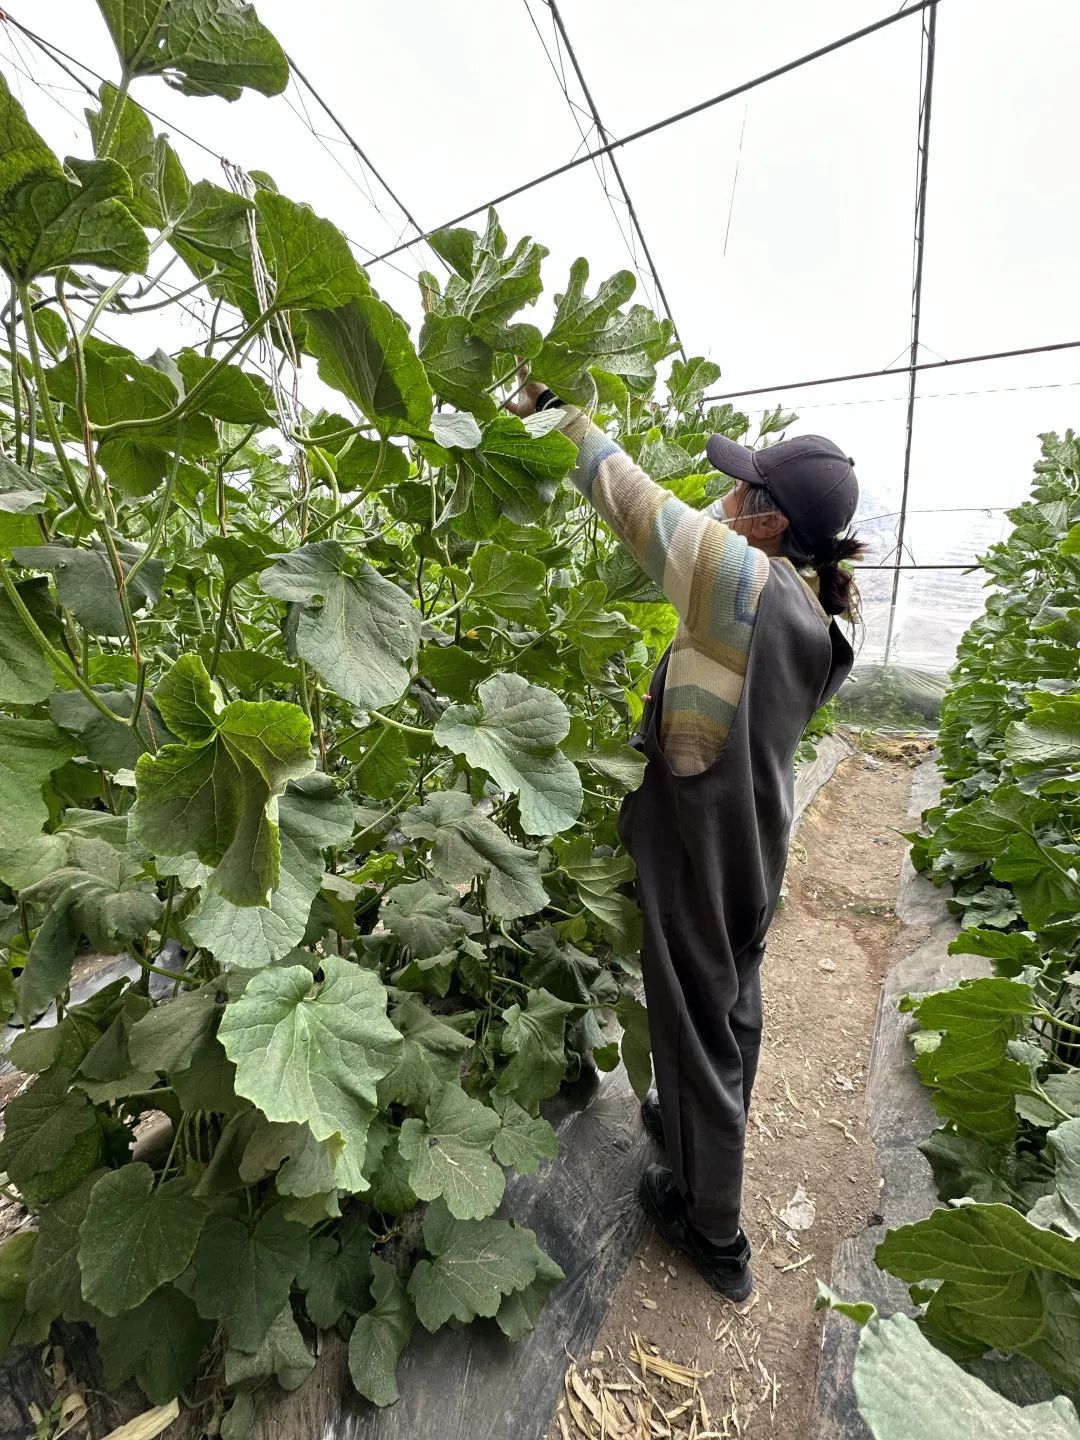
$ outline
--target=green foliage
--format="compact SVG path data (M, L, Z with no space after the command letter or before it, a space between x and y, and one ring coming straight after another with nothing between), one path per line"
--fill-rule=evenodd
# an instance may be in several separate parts
M668 396L655 397L657 366L672 352L671 328L637 305L628 273L591 283L585 260L575 261L546 334L528 318L543 290L545 249L528 236L510 242L492 214L482 235L456 229L431 238L453 272L444 284L424 274L414 315L392 311L335 226L258 175L244 194L190 178L137 101L147 76L195 97L280 92L288 62L250 5L233 0L98 0L120 64L90 113L88 158L60 162L0 88L0 264L13 287L14 366L29 383L0 393L0 1007L28 1023L56 1004L58 1024L24 1029L8 1054L32 1079L7 1108L0 1167L36 1216L37 1232L0 1255L0 1339L42 1339L55 1319L92 1324L109 1386L133 1379L156 1404L190 1392L205 1373L234 1392L221 1433L241 1435L260 1385L299 1386L313 1365L311 1328L341 1327L356 1388L378 1405L396 1399L395 1368L416 1319L429 1330L487 1316L514 1340L529 1332L560 1273L529 1232L496 1215L509 1167L531 1175L557 1151L542 1105L586 1066L624 1063L639 1093L650 1081L647 1016L635 997L633 868L617 846L616 808L645 765L627 741L672 621L657 592L604 532L569 480L577 453L558 411L521 421L504 408L525 355L668 483L703 504L706 431L746 432L745 416L699 408L716 369L701 358L673 367ZM216 302L216 326L195 343L145 269L152 267ZM140 973L70 1003L82 951L127 955ZM128 313L154 306L163 348L142 357L121 343ZM165 1145L133 1154L135 1130L151 1111L165 1118ZM328 411L304 405L316 375L338 396ZM257 368L267 350L283 374L279 388ZM1058 1172L1068 1184L1072 1147L1062 1145Z
M951 951L985 957L990 974L904 1003L918 1019L915 1063L945 1124L923 1146L943 1200L965 1203L889 1234L877 1251L879 1264L905 1281L918 1282L923 1332L946 1353L969 1363L988 1349L1021 1355L1042 1368L1056 1385L1073 1393L1079 1381L1080 1304L1077 1300L1080 1182L1077 1115L1080 1111L1080 919L1080 568L1073 539L1080 511L1080 441L1046 434L1031 499L1010 513L1013 532L982 561L994 584L985 611L964 636L941 714L940 749L946 789L913 843L913 858L938 884L950 884L963 928ZM993 1434L1009 1413L986 1399L978 1382L953 1378L951 1389L979 1407L980 1427ZM1064 1401L1036 1427L1040 1433L1076 1434L1076 1413Z
M1073 1402L1065 1397L1032 1405L1020 1405L1000 1394L932 1345L916 1323L903 1313L880 1319L873 1305L863 1302L843 1302L819 1281L817 1308L830 1307L862 1326L854 1364L854 1386L860 1414L874 1440L967 1440L976 1433L987 1440L1080 1440L1080 1422Z

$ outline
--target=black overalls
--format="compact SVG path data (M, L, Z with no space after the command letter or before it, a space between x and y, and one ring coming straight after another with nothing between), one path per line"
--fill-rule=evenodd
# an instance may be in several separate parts
M641 786L625 799L619 819L619 836L636 861L638 901L643 915L642 960L654 1066L670 1163L693 1225L719 1242L734 1238L739 1222L745 1130L762 1029L760 965L785 871L792 817L794 756L808 720L849 674L854 653L834 622L827 627L806 586L789 565L773 562L760 598L741 698L724 748L705 772L682 776L671 771L660 742L667 653L656 669L637 739L649 759Z

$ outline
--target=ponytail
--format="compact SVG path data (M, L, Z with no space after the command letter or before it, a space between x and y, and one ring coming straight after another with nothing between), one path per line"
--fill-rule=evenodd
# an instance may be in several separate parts
M865 553L865 546L859 538L850 531L846 534L833 538L817 548L811 559L819 579L819 602L828 615L839 615L854 619L858 608L858 592L852 571L843 563L860 560Z

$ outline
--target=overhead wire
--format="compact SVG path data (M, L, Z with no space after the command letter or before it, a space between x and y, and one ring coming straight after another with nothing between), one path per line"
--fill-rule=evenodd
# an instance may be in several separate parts
M900 514L897 522L895 552L899 557L905 553L906 513L910 486L915 417L918 355L920 335L925 249L927 199L936 50L937 4L933 3L921 18L922 40L920 58L921 90L918 123L915 214L914 218L911 341ZM899 594L900 575L898 568L894 575L883 663L888 666L896 630L896 610Z
M913 368L917 372L1050 353L1080 348L1080 339L967 355L945 360L919 362L914 365L896 366L758 386L705 396L706 403L717 403L755 396L864 380L872 380L897 375L909 376Z
M292 72L308 91L312 98L320 107L365 167L376 179L404 217L408 225L417 231L417 239L426 239L425 231L415 216L341 119L300 67L292 56L287 54L287 59ZM445 266L445 262L433 251L441 263ZM319 138L313 127L308 128Z
M557 30L555 34L556 58L553 57L532 11L530 0L523 0L526 12L543 50L549 65L571 113L581 141L573 153L576 158L583 148L587 150L590 142L589 129L582 123L582 119L594 123L589 115L574 99L570 92ZM640 269L633 230L628 234L618 213L616 201L609 188L603 166L603 158L592 163L614 221L636 272L644 287L647 283ZM653 308L658 309L659 305L654 303Z
M456 225L508 200L548 182L578 167L695 116L825 57L940 3L940 0L919 0L911 9L886 16L740 84L596 148L510 189L442 223L435 230ZM417 243L423 236L418 237L376 257L372 264L377 263Z
M919 402L941 398L963 398L1006 393L1018 393L1080 387L1080 380L1049 382L1024 385L989 387L949 392L921 392L915 397ZM817 402L798 406L799 414L811 409L853 407L884 404L900 404L905 402L905 395L879 397L866 397L855 400L844 400Z
M611 153L606 158L618 183L632 228L639 242L654 283L655 293L673 329L683 361L688 362L688 356L655 260L645 235L640 218L615 154ZM607 141L611 136L604 125L596 102L586 80L583 70L569 36L566 25L556 0L545 0L561 44L565 49L587 105L600 140Z

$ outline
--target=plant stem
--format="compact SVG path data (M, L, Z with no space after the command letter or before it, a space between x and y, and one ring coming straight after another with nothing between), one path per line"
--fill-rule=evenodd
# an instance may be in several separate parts
M1039 1098L1046 1104L1059 1116L1066 1121L1074 1118L1070 1111L1065 1110L1056 1104L1046 1093L1041 1087L1036 1086L1036 1088Z
M169 875L166 884L166 899L164 912L159 930L159 951L164 948L167 938L173 910L175 892L177 883L175 875Z
M271 309L257 317L243 332L222 358L199 380L179 403L167 411L157 415L92 426L93 432L102 440L125 434L151 429L157 430L168 427L195 408L195 400L200 399L223 368L228 364L250 339L256 336L275 311Z
M429 739L433 737L434 732L432 728L422 727L411 725L393 718L376 710L369 712L372 718L401 731L421 736Z
M223 582L223 587L216 625L212 655L208 670L211 677L215 675L221 651L227 619L231 588L227 582Z
M12 393L14 428L15 463L21 466L23 443L21 407L23 386L17 342L16 291L13 283L7 315L7 330L12 381ZM28 401L28 410L32 408Z
M125 73L116 89L111 107L97 138L96 152L98 160L108 158L109 150L117 130L124 106L130 82L129 76Z
M92 526L98 518L87 506L63 441L50 398L32 313L32 304L27 286L19 286L17 292L25 328L39 406L43 414L49 436L75 508Z
M434 624L456 613L469 601L475 590L475 586L469 586L459 599L450 606L436 615L430 616L430 620Z
M183 421L177 428L176 445L159 512L153 529L144 550L127 573L125 585L130 586L135 577L147 562L155 554L163 536L179 468L183 429Z
M86 682L66 655L56 649L40 629L21 597L5 564L0 561L0 584L25 625L47 657L83 694L98 711L112 720L126 726L129 722L124 717L115 713L104 704L100 697Z
M330 532L340 519L358 507L375 488L382 471L388 442L383 438L380 442L380 453L370 480L353 499L339 508L325 520L306 534L304 543L311 543Z

